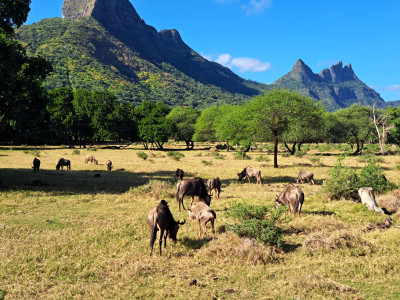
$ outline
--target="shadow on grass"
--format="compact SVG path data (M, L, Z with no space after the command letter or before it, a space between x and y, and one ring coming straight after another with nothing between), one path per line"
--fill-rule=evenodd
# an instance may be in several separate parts
M188 238L186 237L182 239L181 238L180 243L183 245L188 248L195 249L200 249L205 245L209 243L212 239L212 238L194 239Z
M35 172L31 169L0 169L2 184L0 191L11 191L15 190L53 192L65 194L107 193L112 194L119 194L127 192L132 188L146 184L151 180L158 180L166 182L168 184L172 184L171 177L174 175L169 171L163 171L144 173L137 173L125 171L117 171L81 170L60 171L52 170L42 170Z
M289 243L283 243L282 247L281 247L284 252L286 253L290 253L295 251L299 248L302 247L302 244L294 243L295 244Z
M306 211L308 212L302 212L303 214L312 215L318 215L329 216L336 215L336 213L335 212L327 211L316 211L310 212Z

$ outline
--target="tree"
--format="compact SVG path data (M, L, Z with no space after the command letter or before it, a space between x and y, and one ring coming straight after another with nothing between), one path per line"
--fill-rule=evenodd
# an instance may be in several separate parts
M394 125L394 128L389 132L388 137L388 142L400 146L400 108L390 107L386 110L390 116L389 118L389 122Z
M0 130L1 141L20 143L36 143L43 140L44 133L47 129L48 121L48 116L45 108L49 100L47 93L42 86L43 81L52 70L50 63L40 57L29 57L26 53L25 49L16 41L7 37L3 34L0 34Z
M300 94L286 90L281 90L275 89L258 96L246 105L249 113L252 117L250 125L251 127L252 136L262 141L267 141L272 140L274 143L274 168L278 168L278 163L277 158L279 141L288 130L290 128L295 126L295 122L299 122L299 119L304 115L303 111L303 107L308 107L309 103L312 99L300 95Z
M249 131L249 126L248 122L252 119L252 116L246 112L247 108L248 107L235 105L224 105L220 107L220 114L215 124L216 135L219 140L227 142L227 148L229 152L229 144L239 144L245 147L244 152L248 152L253 141L253 137Z
M72 89L68 87L64 87L50 91L49 95L51 100L47 107L50 114L50 129L54 136L62 139L56 142L61 142L65 139L70 148L73 147L75 136L75 124L76 116L74 107L73 102L74 98L74 94Z
M345 134L345 140L351 147L354 151L352 155L357 155L361 153L363 149L365 144L371 136L373 129L372 115L372 111L370 107L365 107L355 104L347 108L340 110L335 113L337 117L340 121L341 130L343 130ZM357 148L354 150L354 146Z
M296 151L296 144L298 150L301 151L301 145L304 143L308 143L319 142L323 140L323 130L321 130L324 126L324 121L323 117L325 112L325 110L320 101L315 104L312 98L303 97L302 102L302 109L298 111L289 123L287 128L284 133L282 137L285 146L293 156ZM289 147L288 143L292 143L292 147Z
M186 107L176 107L168 114L167 119L172 121L174 123L174 127L173 138L177 141L183 141L186 143L187 149L194 149L193 136L195 132L195 127L196 121L200 114L200 111L192 108Z
M14 30L14 27L19 27L26 21L28 14L30 10L30 6L31 0L2 0L0 3L0 34L4 33L7 34L13 34Z
M139 136L142 141L145 149L149 149L148 144L156 145L157 149L163 150L163 144L172 136L173 126L173 122L165 117L170 113L170 108L162 102L155 103L148 101L143 101L141 106L135 108L135 114L138 119Z
M388 112L384 112L383 110L376 111L374 103L372 112L373 116L373 123L375 127L376 131L376 135L375 136L377 139L379 143L382 155L385 155L385 145L387 134L393 129L395 125L393 124L389 124L389 119L390 115Z
M21 143L34 143L43 142L48 128L48 115L45 108L48 102L48 96L42 85L45 78L52 70L52 66L44 59L40 57L29 57L20 43L13 39L14 27L20 27L26 19L28 14L30 1L22 0L5 0L0 2L0 117L0 140L8 142Z
M207 141L214 141L217 139L216 134L216 126L217 122L216 121L219 116L221 112L221 108L217 106L213 106L204 110L199 117L196 122L195 127L194 141L202 142Z

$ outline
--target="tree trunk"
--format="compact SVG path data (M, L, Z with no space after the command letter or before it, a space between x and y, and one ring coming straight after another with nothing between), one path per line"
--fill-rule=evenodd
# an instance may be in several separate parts
M278 145L279 143L278 136L277 132L273 132L274 136L274 168L278 168L278 163L277 159L278 153Z
M355 155L354 156L359 154L361 153L364 146L364 143L361 141L360 143L357 139L357 148L353 154L351 155Z
M291 155L294 155L296 151L296 148L295 147L297 143L295 141L292 147L292 149L290 149L290 147L286 144L288 143L284 142L285 147L287 148Z
M304 142L300 142L298 145L298 151L301 151L301 147L303 143Z
M249 152L250 148L251 148L251 144L249 144L245 150L242 152L246 153Z
M229 146L230 148L229 141L226 142L227 146L227 152L231 151L230 150Z
M148 150L148 146L147 142L144 141L142 142L145 150Z

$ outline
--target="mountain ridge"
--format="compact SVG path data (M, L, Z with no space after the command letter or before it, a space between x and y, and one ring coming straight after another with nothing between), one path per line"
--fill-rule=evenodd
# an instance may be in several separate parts
M284 87L323 102L330 110L334 110L347 107L353 104L358 103L362 105L370 105L377 104L380 108L387 105L376 91L369 87L357 77L350 63L343 67L342 61L327 68L322 70L317 74L312 71L300 58L295 63L291 71L274 82L268 88L280 87Z

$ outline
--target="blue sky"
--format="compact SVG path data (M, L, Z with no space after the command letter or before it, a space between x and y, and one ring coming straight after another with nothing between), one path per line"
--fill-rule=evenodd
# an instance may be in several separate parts
M229 67L241 77L265 83L271 83L290 71L296 60L300 58L316 73L342 60L344 65L351 63L355 72L360 79L380 93L385 101L400 100L400 1L396 0L212 0L130 0L144 21L158 30L167 29L177 29L186 43L194 50L210 60L216 61ZM44 18L61 17L62 0L32 0L31 9L27 24L39 21Z

